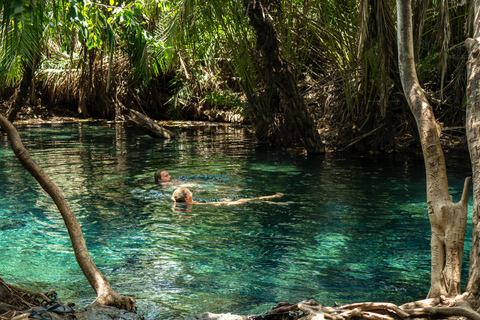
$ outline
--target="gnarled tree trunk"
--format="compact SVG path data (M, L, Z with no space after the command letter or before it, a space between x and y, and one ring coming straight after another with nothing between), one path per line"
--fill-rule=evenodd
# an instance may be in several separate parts
M466 228L468 195L470 186L470 178L466 178L462 199L457 203L453 203L448 190L448 183L444 156L440 141L440 130L435 120L433 112L419 83L416 72L414 55L411 5L410 0L397 0L397 24L399 67L403 89L410 108L415 117L419 133L426 170L427 196L428 214L431 226L431 285L428 297L433 298L443 295L453 297L460 294L461 269L463 257L464 236Z
M469 58L467 62L467 78L466 101L467 116L466 121L466 129L468 145L471 160L473 176L473 194L472 233L472 241L469 270L469 280L466 291L473 296L469 297L477 301L477 308L480 300L480 101L480 22L480 0L474 0L474 27L473 38L467 39L466 43L469 54Z
M23 74L22 80L21 80L19 85L16 89L11 99L11 104L7 112L6 116L9 122L13 122L16 118L17 114L26 103L28 99L29 93L29 89L33 84L33 75L34 71L30 66L26 65ZM35 89L32 86L32 90Z
M98 295L94 303L104 304L131 311L136 309L134 297L118 295L111 287L109 283L96 266L89 254L86 245L80 225L75 215L64 197L56 185L50 179L43 170L29 154L25 148L15 128L7 119L0 115L0 126L7 132L11 145L13 151L24 167L39 183L54 201L61 214L70 236L76 259L80 267L93 288Z
M324 147L314 122L301 95L288 62L282 56L276 30L271 19L271 12L272 0L243 0L249 19L249 23L255 31L257 38L257 49L261 58L259 74L264 86L260 89L258 94L252 93L248 94L249 103L252 107L254 119L256 126L256 132L259 138L277 142L288 143L300 138L304 146L309 152L318 153L324 152Z

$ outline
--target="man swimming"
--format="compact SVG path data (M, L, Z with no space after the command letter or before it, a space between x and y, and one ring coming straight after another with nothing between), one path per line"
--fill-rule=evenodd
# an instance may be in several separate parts
M164 183L171 182L172 180L172 178L169 173L165 170L159 170L155 172L154 177L155 181L163 184Z
M163 186L167 186L171 188L177 188L181 186L191 187L196 186L196 183L192 182L185 182L177 179L173 180L169 173L165 170L161 169L161 170L156 171L154 175L155 182L157 182Z

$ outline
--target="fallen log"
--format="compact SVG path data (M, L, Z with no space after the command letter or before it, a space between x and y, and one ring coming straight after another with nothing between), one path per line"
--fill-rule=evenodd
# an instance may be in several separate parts
M127 120L134 125L134 126L150 136L154 138L163 139L173 139L176 137L174 133L164 128L156 123L151 119L147 116L135 110L130 109L127 116Z

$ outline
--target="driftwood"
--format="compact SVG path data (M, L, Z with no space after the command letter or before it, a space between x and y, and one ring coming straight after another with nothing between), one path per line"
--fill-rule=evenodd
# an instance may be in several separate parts
M313 300L304 301L296 304L282 303L279 304L271 310L262 314L248 317L249 320L347 320L356 319L379 320L405 320L415 318L428 318L431 316L435 316L439 318L456 317L464 317L473 320L480 320L480 314L471 309L468 304L462 303L463 299L458 301L451 299L429 299L410 303L400 306L390 303L367 302L331 307L326 307L319 304Z
M159 125L151 119L145 115L137 111L130 109L129 113L126 118L136 127L147 134L154 138L167 139L175 139L175 134Z

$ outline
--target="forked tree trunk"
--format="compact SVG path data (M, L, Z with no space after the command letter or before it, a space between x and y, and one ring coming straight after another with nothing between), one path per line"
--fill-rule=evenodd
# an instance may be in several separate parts
M431 226L431 286L427 297L434 298L442 295L453 297L460 293L461 268L463 257L464 237L466 228L468 195L470 186L470 178L466 179L461 200L454 204L448 190L448 183L444 156L440 141L440 130L436 123L432 108L429 104L419 83L416 73L414 55L411 5L410 0L397 0L397 21L399 68L403 89L410 108L416 120L420 138L426 171L427 198L428 214Z
M467 62L467 78L466 101L467 116L466 121L466 129L468 145L471 161L473 176L473 202L472 225L472 243L470 256L469 275L469 281L467 287L467 292L471 294L476 301L480 301L480 200L480 102L480 16L480 0L474 0L474 23L473 38L467 39L466 43L469 54L469 58Z
M80 225L75 215L64 197L56 185L50 179L43 170L29 154L25 148L15 128L7 119L0 115L0 125L7 133L11 144L11 148L26 170L38 181L41 186L50 196L54 201L61 214L69 234L77 261L84 274L97 294L97 297L94 303L104 304L131 311L136 309L134 297L118 295L111 287L109 283L97 268L88 252Z

